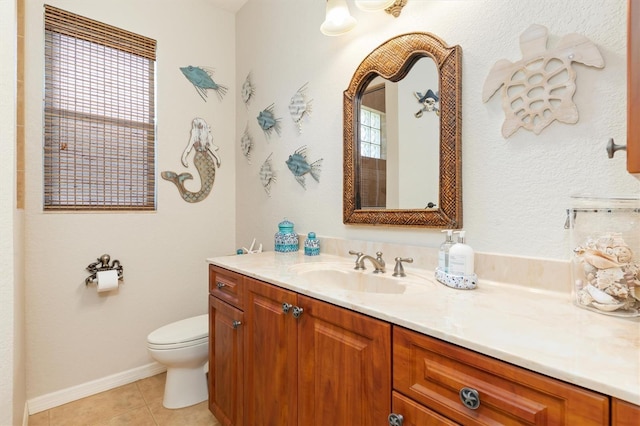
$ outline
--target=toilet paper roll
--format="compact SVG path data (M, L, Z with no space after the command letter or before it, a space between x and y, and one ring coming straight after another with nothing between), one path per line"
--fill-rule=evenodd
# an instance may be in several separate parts
M117 270L113 269L114 270L98 271L97 274L97 292L103 292L110 291L118 288L118 274Z

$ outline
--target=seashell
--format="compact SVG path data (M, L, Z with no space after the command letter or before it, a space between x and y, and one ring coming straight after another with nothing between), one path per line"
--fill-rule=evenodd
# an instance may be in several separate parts
M616 267L620 267L621 265L611 257L599 252L591 250L586 250L581 256L587 263L599 269L606 269Z
M584 288L591 296L597 302L603 304L618 304L619 302L618 300L601 290L589 284Z
M611 312L621 308L625 306L625 303L609 304L604 304L596 302L592 302L591 305L592 306L599 310L606 312Z
M593 301L594 300L592 296L585 290L579 290L577 294L577 301L582 305L586 306L590 305Z
M619 247L614 247L612 250L613 255L614 255L619 263L630 263L633 258L633 253L631 249L627 246L617 246Z

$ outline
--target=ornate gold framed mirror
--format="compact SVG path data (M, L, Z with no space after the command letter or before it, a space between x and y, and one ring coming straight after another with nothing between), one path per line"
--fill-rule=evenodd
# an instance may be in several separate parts
M376 47L358 66L343 97L344 146L343 223L348 224L364 224L458 229L462 227L461 124L461 46L450 47L433 34L417 32L397 36ZM429 104L425 101L426 93L430 94Z

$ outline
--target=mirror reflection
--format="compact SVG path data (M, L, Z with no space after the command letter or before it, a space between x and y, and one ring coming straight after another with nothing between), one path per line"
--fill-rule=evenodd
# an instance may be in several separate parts
M433 34L416 32L399 35L383 43L366 56L355 71L343 97L344 137L343 221L347 224L362 224L427 227L456 229L462 227L461 124L461 48L457 46L450 47Z
M424 57L417 60L407 75L397 83L377 76L366 86L360 99L358 135L359 145L359 180L357 208L387 209L431 209L437 206L439 194L439 162L440 122L438 69L431 57Z

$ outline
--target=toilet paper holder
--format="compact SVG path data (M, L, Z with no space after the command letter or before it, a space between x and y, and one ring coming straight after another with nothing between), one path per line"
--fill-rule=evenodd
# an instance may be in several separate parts
M123 280L123 266L121 265L119 260L115 259L110 263L110 255L104 254L98 258L97 257L97 261L90 264L85 269L91 273L91 275L85 279L85 285L94 282L97 278L97 273L101 271L113 270L117 271L119 281Z

